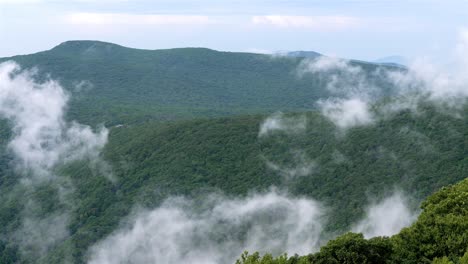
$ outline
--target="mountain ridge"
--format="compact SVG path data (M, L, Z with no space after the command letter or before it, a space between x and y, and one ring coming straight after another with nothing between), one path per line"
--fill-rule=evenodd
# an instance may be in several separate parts
M316 73L298 77L298 69L305 58L246 53L224 52L203 48L181 48L158 50L147 50L128 48L112 43L96 41L70 41L64 42L49 50L29 55L22 55L6 58L0 58L0 62L10 60L15 61L25 69L35 68L42 79L51 78L57 80L71 93L70 118L90 124L106 123L112 125L138 120L152 119L167 120L201 117L228 116L248 113L265 114L281 111L302 111L316 108L315 102L330 95L323 80ZM361 67L370 74L381 66L367 63L351 62ZM85 81L87 89L75 89ZM127 109L125 115L116 106Z

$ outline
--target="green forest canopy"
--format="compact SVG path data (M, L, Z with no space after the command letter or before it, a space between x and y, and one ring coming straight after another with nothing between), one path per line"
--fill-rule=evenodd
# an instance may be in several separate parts
M103 177L104 171L95 168L89 160L82 160L54 169L65 179L70 179L75 189L72 196L74 204L68 227L70 236L50 250L42 259L23 259L15 243L7 239L0 239L0 263L60 263L68 253L76 264L86 262L86 249L112 232L136 204L153 209L172 194L201 199L208 193L217 192L238 196L276 186L287 189L294 195L303 195L324 202L330 209L330 220L326 228L329 232L344 232L363 215L370 198L381 199L395 186L414 196L414 207L434 191L466 178L468 169L468 109L466 104L457 117L430 104L420 104L417 114L408 110L395 113L368 126L351 128L344 134L338 134L334 124L314 110L314 102L329 95L322 80L313 75L300 79L294 74L301 58L276 58L255 54L219 52L207 49L135 50L103 42L75 41L64 43L49 51L0 60L14 59L27 69L37 65L40 73L50 73L51 77L59 80L73 95L67 118L91 125L105 123L110 129L109 141L100 157L108 163L117 181L113 182ZM311 256L327 258L339 251L352 254L351 258L398 259L412 263L446 257L454 262L467 249L453 248L466 242L466 237L443 237L438 243L439 248L431 248L432 237L417 237L420 227L416 224L394 237L365 240L360 234L347 234L332 241L317 254L297 258L308 262ZM12 154L5 149L11 135L10 123L0 120L0 234L5 238L19 227L26 201L33 198L40 205L35 214L40 217L62 210L65 205L57 203L58 187L49 181L32 191L18 184L18 172L14 170ZM305 131L293 134L278 131L259 138L259 128L268 114L279 110L287 112L283 118L306 119ZM317 165L301 177L290 177L283 172L291 167L301 166L303 162L312 162ZM359 62L351 62L370 72L380 66ZM424 212L417 222L430 221L438 216L425 218ZM245 256L259 262L260 255ZM454 228L458 228L459 218L454 219ZM355 255L348 247L356 248L359 254ZM427 245L413 242L426 239ZM443 243L451 241L450 247L443 248ZM429 205L422 204L426 212ZM279 257L287 261L294 258ZM90 81L78 85L81 80Z
M314 264L345 263L353 264L370 263L432 263L436 264L447 263L457 263L464 264L468 263L468 178L456 184L444 187L426 199L421 206L423 210L417 221L397 234L391 237L377 237L365 240L361 234L347 233L329 242L316 253L305 256L291 256L283 255L275 258L268 254L261 256L257 252L249 255L246 251L236 263L241 264Z

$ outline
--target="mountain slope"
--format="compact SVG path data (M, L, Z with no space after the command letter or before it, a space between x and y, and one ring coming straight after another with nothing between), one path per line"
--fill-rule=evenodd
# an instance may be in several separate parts
M226 115L256 113L269 113L280 110L287 111L299 111L314 108L316 100L329 95L324 81L315 75L298 77L297 70L299 65L304 58L278 57L258 54L222 52L201 48L186 48L162 50L146 50L132 49L109 43L94 41L67 41L50 50L34 54L0 59L0 61L14 60L25 68L35 67L43 78L47 76L60 81L73 95L69 113L70 118L86 123L94 124L103 122L110 125L154 118L161 120L169 120L182 118L226 116ZM377 65L366 63L353 62L369 72L376 69Z
M468 263L468 235L467 231L468 225L468 178L453 185L442 188L425 200L421 206L423 210L417 221L409 227L404 229L398 234L390 238L380 237L365 240L361 234L348 233L329 242L317 253L306 256L294 256L289 258L285 255L274 259L269 253L262 257L257 253L250 255L244 253L236 264L261 264L299 263L303 264L348 263L356 264L365 263L443 263L449 264L458 263L463 264Z
M327 230L332 233L345 230L363 216L369 197L380 199L386 196L396 187L414 198L414 206L422 199L442 186L456 182L466 177L468 150L465 146L468 139L466 117L468 109L463 112L463 118L441 113L429 106L417 115L405 111L371 126L351 128L344 137L336 137L334 125L318 113L306 113L307 129L303 134L290 134L280 131L259 139L258 132L264 116L250 116L124 126L113 128L103 157L112 166L115 182L107 180L99 170L95 170L86 160L62 167L59 174L70 177L76 190L72 196L74 205L69 225L70 237L55 247L44 259L44 263L58 263L69 254L79 263L85 260L88 248L117 228L121 220L137 205L152 208L157 207L166 197L180 195L202 200L207 194L221 192L227 195L242 196L252 191L264 191L273 186L287 189L294 195L304 195L324 202L330 210ZM23 191L7 192L9 185L2 185L2 192L9 193L15 203L3 203L0 207L2 232L15 229L21 217L21 209L28 196L32 195L40 202L45 214L51 210L61 210L53 202L57 194L46 185L25 197ZM300 118L305 115L291 114L287 118ZM311 164L310 170L300 171Z

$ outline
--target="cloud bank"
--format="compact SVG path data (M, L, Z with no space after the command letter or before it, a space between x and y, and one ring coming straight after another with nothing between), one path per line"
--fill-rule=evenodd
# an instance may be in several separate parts
M346 60L330 57L322 56L311 60L307 59L302 61L297 70L298 76L300 77L306 74L315 74L321 81L332 97L318 100L316 105L323 115L328 118L339 128L343 130L354 126L371 124L375 118L374 114L371 110L371 102L381 97L383 93L376 81L375 75L380 73L373 73L369 74L360 67Z
M294 198L272 189L269 193L251 195L250 197L230 199L225 197L213 196L200 204L181 198L168 199L162 206L153 210L144 210L131 217L127 226L117 231L90 249L90 257L89 264L126 263L191 263L200 264L233 263L244 250L279 253L285 252L304 254L317 249L320 240L324 210L320 204L312 199L302 198Z
M366 70L351 61L323 56L315 59L304 59L297 69L298 76L300 77L306 74L315 74L324 84L331 97L327 99L322 99L317 102L318 109L339 128L343 130L356 126L371 124L380 119L399 111L404 110L418 111L418 107L421 102L427 102L443 108L449 108L453 114L468 101L468 30L460 30L458 43L454 50L456 55L453 60L453 66L449 68L438 66L425 59L414 60L407 69L376 67L373 71ZM391 102L387 102L374 111L373 108L380 99L391 94L393 98Z
M132 263L187 263L204 264L233 263L245 249L254 252L280 254L286 252L290 254L306 254L317 251L329 236L323 230L327 209L314 199L292 197L275 189L267 193L253 195L243 198L230 198L214 195L200 203L178 197L169 198L159 207L153 210L140 209L129 217L122 227L89 249L89 264ZM408 200L401 192L397 192L377 203L372 203L368 208L365 217L355 225L352 231L361 232L368 238L378 236L388 236L398 233L402 228L410 225L418 216L409 209Z
M371 124L374 120L374 116L370 109L368 102L358 97L353 98L345 99L332 99L320 101L318 103L323 115L330 119L338 128L344 129L355 126Z

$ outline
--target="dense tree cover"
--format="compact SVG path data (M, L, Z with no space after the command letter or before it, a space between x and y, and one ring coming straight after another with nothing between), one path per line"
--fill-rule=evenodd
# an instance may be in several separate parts
M275 131L259 138L259 129L266 115L251 115L279 110L296 111L313 108L315 100L328 95L322 80L311 75L298 79L295 72L301 58L276 58L255 54L218 52L206 49L179 49L150 51L130 49L107 43L78 41L65 43L49 51L12 58L27 68L35 66L59 80L73 94L68 117L89 124L105 123L111 130L110 139L101 157L111 169L99 162L83 160L54 169L66 184L69 180L73 188L68 197L58 199L60 186L53 182L44 182L32 190L17 184L19 178L12 162L13 156L4 149L11 135L8 124L0 120L0 263L62 263L66 255L75 263L84 263L88 247L112 232L135 205L154 208L170 195L183 195L197 200L212 192L221 192L230 196L240 196L278 186L286 189L294 195L302 195L322 201L331 210L327 230L331 232L342 232L361 217L369 200L383 198L395 186L412 194L415 206L428 195L441 187L464 179L468 170L468 125L466 108L456 115L428 106L421 105L417 114L407 111L392 114L368 126L341 131L331 122L316 112L286 114L283 118L304 122L305 131ZM399 257L408 261L446 257L454 262L462 250L451 256L459 237L439 248L415 249L396 238L379 238L367 240L358 234L348 234L331 241L319 254L303 257L244 255L253 263L269 258L274 263L307 263L310 259L324 264L333 259L358 263L375 261L395 256L394 249L398 245ZM42 259L23 258L12 236L21 225L23 209L32 200L37 201L32 216L40 219L49 215L67 212L70 216L67 227L69 235L52 247ZM400 235L414 238L418 229L411 227ZM374 70L377 65L358 63L367 71ZM427 236L435 237L440 230ZM435 220L427 216L428 224ZM237 117L218 117L245 114ZM91 83L80 83L83 79ZM457 225L457 217L452 222Z
M30 55L0 58L0 62L13 59L25 68L35 67L43 78L47 76L60 81L73 95L68 118L91 124L104 123L108 125L139 122L149 119L168 120L198 117L216 117L237 114L264 113L280 110L290 110L299 111L315 107L315 101L328 95L324 80L312 74L298 78L297 70L302 58L296 57L272 57L267 55L244 53L222 52L201 48L190 48L159 50L143 50L127 48L113 44L95 41L67 41L50 50ZM361 62L353 62L367 71L374 71L379 65Z
M166 197L173 195L183 195L199 199L212 192L222 192L228 195L244 195L253 190L261 191L273 186L287 187L290 192L296 195L305 195L323 202L330 208L330 218L327 227L328 231L340 232L346 230L362 216L371 196L376 199L385 197L394 185L411 194L416 203L440 187L456 182L466 177L467 165L467 124L466 119L436 111L431 107L425 107L416 115L410 112L402 112L370 126L351 129L344 134L337 134L334 125L317 113L306 113L307 129L302 133L287 134L278 130L269 136L259 138L258 131L265 116L253 116L146 124L113 128L103 158L111 164L116 181L112 182L103 177L101 172L88 165L86 161L78 162L61 169L61 174L70 176L75 187L73 199L76 204L70 223L70 237L48 256L46 263L71 251L76 260L83 260L88 247L116 228L119 222L136 204L151 208L157 206ZM308 174L291 178L281 169L273 169L268 162L284 168L293 165L302 166L302 159L296 159L297 153L302 153L316 164ZM12 229L19 216L4 204L0 208L9 214L1 214L4 224ZM44 208L49 208L48 200L40 196ZM296 118L303 114L290 114L284 118ZM379 244L387 241L370 241ZM44 191L36 195L44 195L48 192Z
M244 194L250 190L262 190L272 185L286 186L295 194L311 196L334 207L339 214L332 217L331 230L340 229L344 230L361 216L370 196L377 199L387 195L390 190L388 186L397 186L411 193L417 201L421 199L440 187L457 181L465 177L467 163L465 146L467 123L462 119L435 112L428 107L426 114L415 116L409 112L398 114L390 120L385 120L372 126L352 129L343 136L336 136L333 125L321 116L314 113L308 114L308 129L302 134L287 134L279 132L267 137L258 138L258 129L263 117L251 117L185 122L170 124L149 124L145 126L118 128L113 131L112 138L120 144L109 144L106 154L115 163L124 163L125 172L132 176L130 186L152 190L153 194L175 190L179 194L188 195L195 190L210 188L230 194ZM318 164L304 177L298 176L287 179L282 170L276 170L266 165L270 162L287 169L293 164L292 168L304 166L303 161L296 156L298 152L307 156L305 163L312 162ZM144 202L153 201L149 196ZM123 182L128 178L122 174ZM154 192L155 185L159 191Z
M262 256L257 252L250 255L246 251L236 263L241 264L304 264L327 263L408 263L425 263L442 264L457 263L464 264L468 262L468 178L456 184L443 188L425 200L421 206L423 210L417 221L409 227L404 229L398 234L390 238L386 237L378 237L365 240L361 234L347 233L329 242L316 253L305 256L292 256L282 255L276 258L268 254Z
M429 107L426 114L415 116L408 112L399 114L391 119L380 122L373 126L352 129L344 136L336 136L333 125L317 113L307 114L307 131L303 134L290 135L279 132L265 138L258 138L258 129L263 117L248 117L161 124L115 129L112 135L115 144L110 143L106 151L109 160L123 164L122 171L116 172L126 188L138 190L148 196L140 199L151 207L152 197L167 192L188 195L197 190L220 190L229 194L244 194L252 190L262 190L272 185L286 186L295 194L313 197L335 208L329 230L345 230L362 215L369 196L377 199L388 195L389 186L397 186L411 193L417 201L443 186L463 179L467 170L467 150L464 146L467 139L467 124L464 119L438 113ZM307 156L305 163L314 162L317 166L306 175L289 178L283 172L267 166L268 161L286 169L292 164L298 167L304 166L303 160L296 158L297 151ZM339 152L341 160L336 157Z
M433 107L423 105L417 115L410 112L400 112L368 126L352 128L344 133L338 132L332 123L318 113L290 114L282 118L306 119L306 131L290 133L274 130L269 136L258 137L259 127L266 116L250 116L170 122L151 122L143 124L115 127L111 129L110 140L101 157L112 167L113 182L104 177L106 173L85 160L58 168L57 175L69 176L75 189L70 198L74 203L69 225L70 236L44 258L44 263L60 262L64 255L71 254L76 262L85 260L88 247L111 232L136 204L151 208L157 206L165 198L171 195L183 195L198 199L211 192L222 192L228 195L244 195L251 191L265 190L272 186L286 187L293 195L305 195L323 202L330 208L330 220L327 227L328 231L340 232L346 230L362 216L370 197L378 199L388 194L389 186L396 186L411 194L416 203L440 187L456 182L467 176L467 132L466 111L457 116L438 111ZM39 217L51 212L60 212L64 205L56 202L57 190L52 183L44 183L43 187L30 191L17 187L14 180L1 185L2 202L0 210L1 233L8 234L21 224L21 210L30 197L39 203L41 210L36 212ZM303 162L316 164L303 176L285 173L289 169L304 166ZM5 256L16 256L14 244L5 242ZM375 243L376 248L387 240L364 241L360 239L357 244ZM8 170L2 171L2 179L18 179L13 175L7 176ZM350 240L358 240L356 236L349 235ZM11 168L6 162L2 168ZM378 256L386 252L375 251ZM270 164L276 164L276 170ZM428 255L432 258L439 255Z
M452 260L462 256L468 249L468 179L465 180L455 185L443 188L423 202L421 207L423 211L416 222L410 227L404 229L397 235L393 238L397 254L399 259L405 260L405 263L419 263L426 262L435 258L445 256Z

